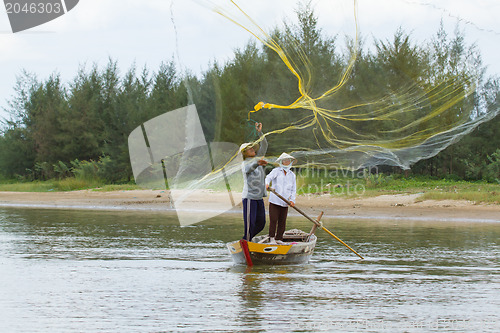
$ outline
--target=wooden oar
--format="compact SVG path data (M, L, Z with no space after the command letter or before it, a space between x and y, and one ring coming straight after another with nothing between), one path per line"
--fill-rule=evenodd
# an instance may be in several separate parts
M300 209L298 208L294 205L292 206L290 202L282 196L276 192L273 188L269 187L268 190L275 194L279 198L285 202L306 218L313 223L319 228L325 231L350 250L356 254L356 255L362 259L364 259L364 258L344 242L339 238L327 229L320 223L318 221L314 220L311 218Z

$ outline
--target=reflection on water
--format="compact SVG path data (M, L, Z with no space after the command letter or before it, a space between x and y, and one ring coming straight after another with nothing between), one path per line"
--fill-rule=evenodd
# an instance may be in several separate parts
M326 234L318 233L318 242L311 263L300 266L268 266L248 268L232 265L224 243L241 238L242 226L238 216L217 218L199 225L180 228L174 217L158 214L20 209L0 209L0 332L48 332L133 331L144 332L213 330L226 331L282 331L327 332L336 331L407 332L498 332L500 327L500 224L440 222L325 220L325 226L345 241L367 259L361 260ZM309 222L294 218L289 221L289 226L309 230Z

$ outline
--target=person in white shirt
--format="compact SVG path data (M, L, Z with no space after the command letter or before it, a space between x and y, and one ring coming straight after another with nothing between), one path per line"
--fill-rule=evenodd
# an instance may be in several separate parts
M266 176L265 181L266 189L268 189L271 184L275 191L289 201L292 207L295 205L296 195L296 177L291 168L296 159L292 156L286 153L282 153L275 162L279 163L279 167L275 168ZM283 240L283 236L286 226L286 221L288 210L288 204L286 203L271 192L269 198L269 216L270 222L269 231L270 243L275 243Z

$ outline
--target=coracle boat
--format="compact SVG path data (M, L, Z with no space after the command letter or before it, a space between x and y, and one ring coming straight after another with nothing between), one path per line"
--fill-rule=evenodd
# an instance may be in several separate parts
M285 232L283 236L283 241L279 244L269 243L269 236L256 236L249 242L243 240L227 243L227 247L233 259L236 264L256 265L274 265L297 264L303 264L309 261L313 253L316 243L317 238L313 231L308 233L298 229L293 229Z

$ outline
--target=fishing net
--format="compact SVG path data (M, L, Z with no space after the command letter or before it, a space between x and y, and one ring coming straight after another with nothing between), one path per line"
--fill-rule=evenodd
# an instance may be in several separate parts
M424 17L405 23L404 30L418 32L419 43L412 41L411 36L403 32L403 27L395 27L393 37L375 40L372 47L361 47L359 8L372 7L367 2L349 1L319 1L299 6L298 22L287 19L281 27L270 27L258 17L252 17L246 10L252 8L252 4L233 1L201 1L195 1L234 23L236 28L243 28L261 44L268 66L257 84L249 83L247 87L255 102L246 112L245 140L257 139L256 133L252 132L252 124L257 121L264 123L271 153L289 152L299 159L299 165L322 165L354 169L378 165L391 165L407 169L417 161L434 156L482 123L494 117L498 111L498 99L486 87L492 82L485 73L479 49L474 43L468 48L463 36L472 30L472 38L480 34L498 42L498 33L493 30L489 31L436 4L414 1L395 2L404 9L418 13L431 12L438 19L433 22L435 30L426 34L428 20ZM322 27L319 22L328 22L328 16L337 17L332 11L340 11L351 22L342 28L347 38L346 46L335 59L336 39L321 40ZM226 116L244 118L243 112L227 112ZM455 35L449 36L444 29L454 24ZM308 8L331 8L331 10L307 12ZM219 119L223 126L230 123L225 119Z
M208 42L229 38L233 29L243 29L251 41L243 50L237 50L234 60L213 69L212 95L202 101L199 111L205 115L207 101L213 101L214 115L199 120L196 105L171 112L166 118L152 120L136 131L130 145L139 157L132 163L136 180L147 187L153 181L164 187L166 177L170 189L178 190L175 200L177 213L200 210L197 201L186 204L194 195L210 199L218 191L227 189L228 194L222 207L206 206L198 219L180 216L181 224L190 224L215 215L206 211L228 210L239 200L236 194L242 187L241 166L242 158L238 148L241 143L264 140L256 131L255 123L262 123L264 135L270 145L265 158L271 162L284 151L298 159L297 167L307 166L356 170L382 165L397 166L405 170L418 161L435 155L498 114L498 83L495 45L500 45L500 33L490 27L497 23L488 20L486 14L500 11L500 5L488 0L482 6L462 1L457 2L387 1L383 6L377 1L320 0L299 3L295 14L289 1L255 1L249 2L196 0L191 3L223 20L210 22L215 27L225 20L231 23L231 28L225 26L224 34L211 33L211 26L204 27ZM215 142L207 142L200 122L214 119ZM197 90L186 83L190 101L198 102L192 95ZM176 21L172 4L172 19L177 33L183 29ZM270 10L260 14L253 9L257 6L269 6ZM182 42L184 37L179 33L176 40Z

